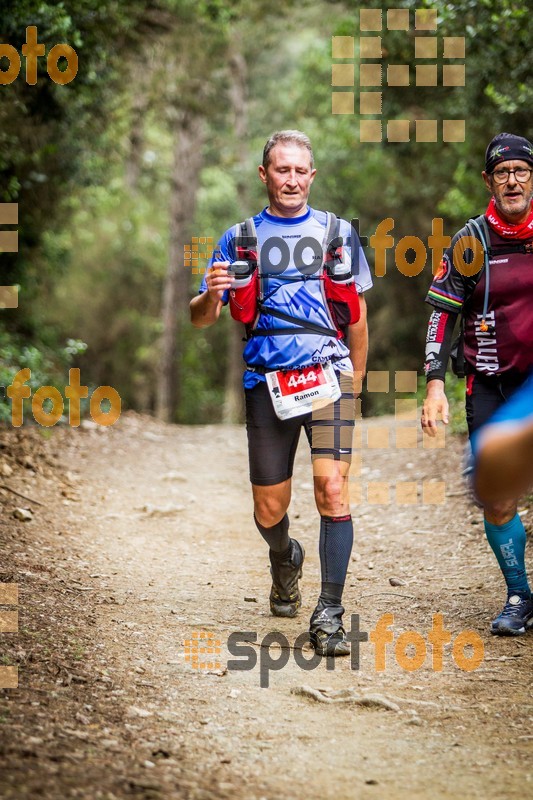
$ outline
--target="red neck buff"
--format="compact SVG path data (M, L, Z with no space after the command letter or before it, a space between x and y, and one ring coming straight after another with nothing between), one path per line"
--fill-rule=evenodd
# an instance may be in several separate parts
M528 239L533 237L533 207L530 207L530 211L528 216L525 221L517 224L509 223L502 218L497 210L494 197L492 197L485 213L488 222L491 228L502 237L516 239Z

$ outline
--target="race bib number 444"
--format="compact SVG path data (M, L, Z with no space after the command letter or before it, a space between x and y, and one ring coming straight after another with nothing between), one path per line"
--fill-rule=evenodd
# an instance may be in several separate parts
M338 399L341 395L341 391L337 377L331 364L319 364L302 369L266 373L266 379L275 412L280 419L285 419L309 413L313 410Z

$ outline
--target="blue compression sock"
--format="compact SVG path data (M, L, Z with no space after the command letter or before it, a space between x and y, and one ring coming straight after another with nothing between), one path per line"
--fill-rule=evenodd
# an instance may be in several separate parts
M485 530L488 541L496 557L508 587L509 592L516 591L525 594L532 594L528 583L525 565L525 555L526 533L520 518L517 513L514 518L505 524L500 526L485 521Z
M351 515L339 517L321 516L319 547L322 579L322 585L320 598L328 602L340 605L353 543L353 525Z

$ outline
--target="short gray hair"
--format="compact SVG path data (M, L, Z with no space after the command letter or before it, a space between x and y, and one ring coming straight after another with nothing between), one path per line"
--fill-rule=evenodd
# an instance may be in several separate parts
M307 149L310 155L311 167L312 169L314 164L314 159L312 147L309 137L301 131L295 130L284 130L273 133L266 142L263 152L263 166L266 170L270 162L270 152L278 143L291 143L303 148Z

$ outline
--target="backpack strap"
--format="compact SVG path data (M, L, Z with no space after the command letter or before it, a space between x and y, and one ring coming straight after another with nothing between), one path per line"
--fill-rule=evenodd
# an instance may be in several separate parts
M235 233L234 240L234 254L237 258L237 247L241 247L247 250L251 250L257 252L259 257L257 234L253 218L250 217L236 225L234 229Z
M340 228L340 221L334 213L326 212L327 216L325 234L323 242L324 261L325 261L327 254L333 243L339 236ZM324 263L322 265L323 268Z
M257 237L255 225L253 218L251 217L239 223L235 227L235 244L249 249L255 249L257 245Z
M259 313L279 319L288 323L292 323L292 326L281 327L273 329L257 329L257 322L248 332L248 337L280 335L313 334L338 338L339 332L335 327L328 308L328 313L331 323L330 327L323 326L305 319L298 318L264 304L265 298L263 288L263 277L261 271L260 260L258 252L259 292L257 305ZM332 241L338 236L340 228L340 221L334 213L326 212L327 216L324 237L322 245L323 253L322 263L318 277L322 274L328 250ZM253 232L257 249L257 237L252 219L239 224L241 236L243 234L245 225L250 222L253 227ZM297 278L293 280L301 280L304 278ZM246 235L250 236L249 229Z
M274 329L259 329L252 332L252 336L266 336L288 334L316 334L325 335L337 338L338 333L337 329L327 328L307 320L299 319L274 308L262 306L259 302L259 308L270 316L280 319L287 322L297 323L299 327L286 327Z
M466 225L467 229L481 242L484 252L484 267L487 268L489 264L489 260L491 253L490 234L486 218L484 214L477 217L469 219Z
M483 266L473 275L465 277L465 293L460 318L459 333L452 345L451 354L453 372L459 377L464 377L465 373L464 344L465 320L465 312L478 282L485 271L486 277L482 323L485 324L488 305L490 278L490 257L491 253L489 228L484 214L468 219L468 221L460 233L478 239L483 247Z
M490 236L487 223L484 214L479 217L471 219L467 225L470 223L476 232L476 236L480 241L483 247L484 255L484 260L483 269L479 270L476 276L478 282L484 269L485 273L485 287L483 308L482 317L482 326L486 324L485 320L487 315L490 283Z
M472 295L477 284L480 279L483 272L489 268L489 261L491 253L490 244L490 236L485 214L469 219L463 229L467 236L476 238L481 244L483 248L483 265L479 271L473 275L469 276L465 279L465 293L463 305L466 305Z

